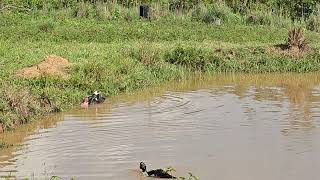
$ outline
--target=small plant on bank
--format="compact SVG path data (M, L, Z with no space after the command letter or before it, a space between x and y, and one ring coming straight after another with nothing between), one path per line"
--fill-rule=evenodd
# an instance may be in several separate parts
M294 28L288 32L288 38L287 45L289 49L294 48L298 48L300 50L304 50L307 46L307 42L304 35L303 29L301 27L297 28Z

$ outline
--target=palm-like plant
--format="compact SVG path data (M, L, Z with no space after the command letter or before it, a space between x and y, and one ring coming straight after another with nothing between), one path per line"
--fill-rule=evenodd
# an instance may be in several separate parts
M289 31L288 36L288 43L287 41L288 48L292 48L297 47L301 50L304 50L306 48L307 44L306 40L304 36L304 32L302 28L300 27L298 28L293 28L293 29Z

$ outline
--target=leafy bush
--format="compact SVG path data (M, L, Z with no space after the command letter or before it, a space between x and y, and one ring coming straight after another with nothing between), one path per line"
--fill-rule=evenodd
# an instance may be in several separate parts
M222 23L239 24L242 22L242 17L232 12L232 9L227 6L223 4L214 4L213 6L209 8L205 15L203 16L202 21L206 23L211 23L218 24L218 26L221 22L222 20Z
M183 48L179 47L177 48L171 52L167 53L165 56L165 61L168 62L172 64L179 65L184 67L189 68L193 70L203 70L210 59L210 54L200 49L190 48Z

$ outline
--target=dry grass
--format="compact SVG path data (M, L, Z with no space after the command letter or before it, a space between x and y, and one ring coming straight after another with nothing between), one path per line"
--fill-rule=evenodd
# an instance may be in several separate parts
M63 77L61 78L66 78L68 77L67 70L70 66L70 63L65 59L61 57L53 55L49 55L51 56L48 56L40 63L31 67L24 68L17 71L16 74L18 77L31 78L45 76L45 75Z
M307 42L305 38L304 31L301 27L297 28L293 28L293 29L289 31L288 36L287 45L289 49L296 48L297 48L302 51L307 48Z

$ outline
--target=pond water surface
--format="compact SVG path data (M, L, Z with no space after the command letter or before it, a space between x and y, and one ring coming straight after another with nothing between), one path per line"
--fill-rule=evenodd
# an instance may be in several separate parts
M185 176L187 172L191 172L202 180L272 180L279 179L284 180L319 179L320 175L320 72L311 74L281 74L261 75L239 74L219 75L170 84L164 87L151 89L130 95L124 95L112 98L102 105L91 107L87 110L78 109L51 117L36 124L31 124L19 129L15 132L0 135L1 140L16 145L0 151L0 175L9 175L19 177L35 177L35 179L44 179L54 175L67 179L73 177L78 180L100 179L107 180L136 180L149 179L142 176L138 168L139 162L144 161L149 169L171 166L175 168L177 176Z

